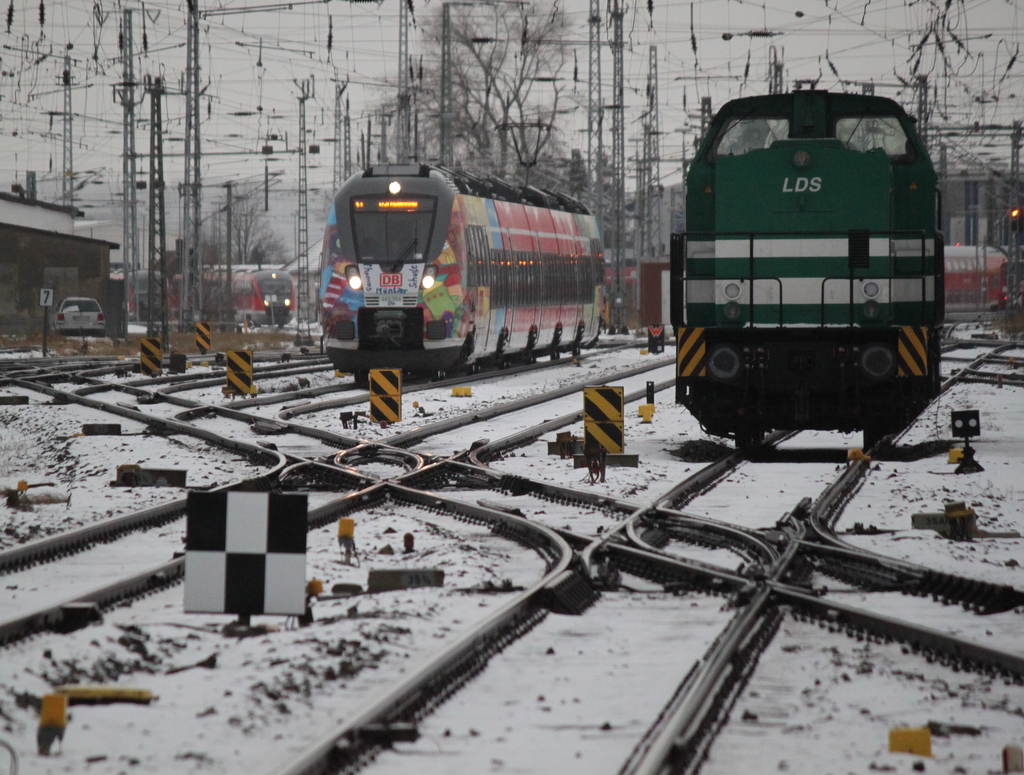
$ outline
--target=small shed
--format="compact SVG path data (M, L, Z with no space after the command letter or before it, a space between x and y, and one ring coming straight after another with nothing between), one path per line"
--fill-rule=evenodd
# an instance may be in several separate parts
M110 302L107 297L111 249L119 246L115 243L70 234L71 220L66 209L0 193L0 335L28 335L42 332L43 309L40 305L40 288L53 288L55 307L67 296L84 296L97 299L106 312Z

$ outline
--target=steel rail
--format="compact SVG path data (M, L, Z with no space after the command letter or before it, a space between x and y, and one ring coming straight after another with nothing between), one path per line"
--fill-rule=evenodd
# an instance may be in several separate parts
M477 409L458 416L433 422L428 425L388 437L382 441L393 446L410 446L419 442L428 437L465 427L469 425L516 412L578 393L589 383L586 379L570 385L525 398L503 403L499 406ZM671 364L674 359L661 359L640 367L629 369L609 377L608 379L627 379ZM655 390L664 389L674 383L670 380L657 385ZM640 391L630 394L634 398L639 395Z
M456 377L426 383L403 386L403 394L414 393L441 388L491 380L495 378L542 370L569 366L566 361L560 359L541 363L526 364L498 371L479 372L475 374ZM358 397L337 399L285 409L277 416L281 419L286 420L298 415L320 412L367 402L368 393L364 389ZM585 361L604 353L634 348L636 344L627 344L602 348L600 352L595 352L580 356L579 361Z
M584 414L582 409L541 423L493 442L489 441L476 446L460 457L465 457L474 465L484 468L488 467L487 461L497 458L503 453L530 443L544 434L581 420ZM657 366L643 367L616 375L616 378L626 378L641 374L648 370L668 365L660 362ZM624 395L624 404L632 403L646 396L646 390L638 390ZM657 393L674 385L674 378L656 384L654 388ZM576 390L581 389L577 385Z
M547 572L537 583L499 608L459 637L441 652L430 657L397 684L390 687L351 719L322 736L296 757L272 770L273 775L308 775L354 769L372 759L387 743L387 730L395 724L414 724L429 713L474 675L483 670L491 656L536 625L566 592L566 588L580 584L578 573L571 569L573 554L566 541L553 530L507 513L467 504L391 483L380 485L392 497L427 508L449 509L458 517L484 522L504 536L533 544L535 549L546 545L549 564Z

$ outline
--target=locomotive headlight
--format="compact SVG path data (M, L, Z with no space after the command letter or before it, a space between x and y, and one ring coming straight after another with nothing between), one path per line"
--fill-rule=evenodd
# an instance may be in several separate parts
M426 267L421 282L421 287L425 290L432 288L436 281L437 271L437 267L432 265Z
M290 298L284 300L285 307L286 306L290 306Z
M889 347L880 343L873 343L864 348L861 354L859 363L863 374L872 380L879 381L890 377L895 370L896 363L894 351Z
M269 306L270 303L269 300L264 300L264 304L265 306Z
M397 181L390 181L388 188L389 191L392 195L396 195L400 193L402 189L401 184Z
M346 278L350 287L354 290L361 290L363 283L358 268L356 265L351 265L346 268Z
M878 295L880 291L880 287L878 283L874 281L868 281L863 284L862 289L864 296L869 299L875 299Z
M863 309L864 316L868 319L874 319L878 317L879 313L879 307L878 302L872 299L866 302Z
M794 155L793 162L796 167L803 168L809 165L810 161L810 156L806 150L799 150Z
M727 319L732 320L736 320L740 317L741 311L740 305L734 301L731 301L725 305L724 313Z
M734 300L739 298L741 291L740 285L734 282L729 282L724 288L724 293L727 298L731 300Z
M713 379L722 382L729 382L735 379L740 375L743 365L740 353L736 348L730 345L717 345L710 350L707 364L708 370Z

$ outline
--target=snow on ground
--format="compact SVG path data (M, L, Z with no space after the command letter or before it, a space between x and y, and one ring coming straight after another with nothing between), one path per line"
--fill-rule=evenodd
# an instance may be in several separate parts
M309 573L334 583L365 583L366 568L400 563L444 567L446 587L320 602L313 627L240 640L223 638L218 629L231 617L183 615L179 587L107 613L105 623L65 636L45 634L4 649L0 678L0 730L18 748L25 772L262 772L348 716L410 667L502 601L504 596L460 593L484 581L526 584L544 572L538 557L482 530L387 503L356 517L362 567L341 566L333 525L310 534ZM391 771L615 772L643 729L726 620L719 600L624 593L606 596L582 618L550 616L527 638L514 644L424 726L424 739L381 760ZM999 748L1021 739L1022 689L934 665L895 646L868 645L787 619L733 712L733 721L713 749L704 773L911 771L915 757L887 753L888 728L936 721L978 727L982 734L932 738L935 752L926 772L996 772ZM1024 588L1022 539L988 538L960 544L909 527L910 513L941 510L943 500L965 500L977 510L982 529L1024 531L1021 461L1024 457L1024 389L966 384L953 389L900 440L902 446L950 438L949 410L977 407L982 413L982 437L974 442L984 473L955 476L944 455L909 461L879 461L836 525L841 532L859 522L896 533L844 538L878 552L943 570ZM211 481L241 469L233 456L184 439L137 436L65 439L88 421L112 421L99 411L55 405L33 393L33 405L0 409L3 483L60 475L57 498L73 497L74 515L62 503L37 505L30 514L3 512L19 526L18 541L32 523L64 530L63 520L125 511L169 494L156 488L126 491L103 487L122 454L155 466L186 467ZM610 468L602 485L546 450L546 438L491 464L497 470L647 503L701 466L673 455L684 441L705 438L693 419L663 391L653 425L642 424L626 407L626 451L640 454L640 469ZM161 698L151 706L75 706L61 757L41 759L35 755L35 700L55 683L69 679L114 681L153 689ZM1021 613L980 617L914 597L855 593L828 581L835 599L955 633L987 645L1015 648ZM437 418L535 392L559 380L599 384L611 370L651 361L633 351L602 356L600 368L567 368L473 384L472 399L454 399L437 390L412 397ZM744 479L731 496L772 523L834 472L833 465L812 482L776 478L767 485ZM587 533L615 522L608 514L486 492L459 492L452 497L503 502L544 523ZM19 595L45 586L57 566L51 563L16 581ZM294 418L344 434L335 410ZM385 431L366 425L365 435L379 439L423 422L410 413ZM520 425L548 419L558 413L547 407L522 414ZM735 568L733 554L705 551L699 558ZM795 446L834 446L825 436L802 434ZM481 423L464 431L463 448L485 433ZM416 554L401 555L402 535L415 534ZM217 667L177 670L215 656ZM378 475L394 475L398 468L380 465ZM178 528L165 528L168 549ZM377 554L388 543L397 554ZM488 703L498 695L512 704Z
M486 670L421 724L417 743L401 744L379 756L372 769L376 775L464 773L549 773L590 775L615 774L694 663L704 653L732 615L722 609L720 599L692 595L677 597L660 593L608 593L582 617L550 615L526 636L492 659Z
M1024 388L973 384L957 384L921 415L900 441L901 446L952 439L950 417L953 410L978 409L981 419L981 436L971 441L984 472L957 475L945 452L913 461L880 461L872 465L873 470L836 525L837 532L852 528L856 522L895 532L876 535L844 535L849 543L936 569L1024 589L1024 538L981 538L969 543L950 541L929 530L912 530L911 514L941 512L945 501L963 501L977 512L979 529L989 532L1024 532Z
M111 487L118 465L138 464L146 468L186 470L189 488L223 484L256 475L266 470L233 453L185 435L163 436L150 433L143 424L74 404L55 404L42 394L13 389L13 393L31 395L28 406L0 407L0 489L13 489L21 479L32 485L51 484L28 489L25 509L0 508L0 548L72 529L103 519L184 498L187 490L174 487ZM83 423L120 423L121 436L80 436Z
M360 567L342 565L333 524L309 534L308 575L323 579L328 594L335 583L364 584L370 567L435 567L445 571L445 586L322 601L315 604L316 621L309 628L289 629L244 639L224 637L219 630L234 617L183 614L181 585L106 613L104 622L65 636L47 633L5 648L0 676L0 734L17 749L26 773L259 773L302 748L390 685L421 660L443 648L451 638L507 600L507 595L466 591L487 582L532 585L545 573L540 556L476 526L414 509L386 505L355 515ZM35 754L36 702L54 686L74 682L113 682L152 690L160 699L147 706L122 704L73 707L61 755L43 759ZM415 552L402 554L403 534L415 535ZM254 617L254 623L284 625L283 617ZM52 565L33 570L39 580L52 572ZM389 544L396 554L378 553Z
M1001 751L1006 744L1022 744L1024 688L972 673L959 673L906 651L900 645L863 642L787 618L757 665L756 672L732 710L730 722L715 740L700 775L783 772L792 775L846 775L880 771L908 775L919 770L934 775L979 775L1002 772ZM966 727L970 731L944 736L932 735L932 759L887 751L890 728L927 726L929 722Z

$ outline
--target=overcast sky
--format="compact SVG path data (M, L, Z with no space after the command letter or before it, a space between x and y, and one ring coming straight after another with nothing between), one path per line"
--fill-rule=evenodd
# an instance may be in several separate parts
M912 93L900 85L920 73L928 76L936 106L933 122L950 125L1009 124L1024 117L1024 65L1015 60L1021 38L1019 1L994 0L920 0L808 0L668 2L653 0L653 18L645 2L625 4L627 154L633 155L644 103L650 45L657 45L663 182L677 181L684 138L691 149L700 97L709 96L715 109L729 98L766 93L770 46L784 62L787 87L799 79L818 79L818 88L859 90L845 82L874 81L880 94L894 97L915 113ZM270 134L287 135L293 149L298 129L298 80L313 79L315 92L306 105L310 142L320 143L321 154L310 158L310 242L318 241L321 203L332 186L334 82L347 81L356 143L367 113L396 91L398 1L296 3L291 9L256 11L267 0L198 2L209 15L202 23L203 147L204 214L208 217L224 199L223 182L236 181L236 193L263 181L264 157L258 152ZM121 187L121 106L114 101L113 86L121 77L118 40L122 9L134 8L137 76L162 75L174 89L185 66L184 25L186 2L111 3L107 0L9 0L0 35L0 181L5 191L32 169L40 174L40 198L59 199L63 94L58 85L65 46L71 43L76 180L82 187L81 204L119 204ZM587 1L559 0L571 23L567 39L576 42L579 81L574 83L572 59L560 75L575 92L578 106L558 128L563 143L586 150ZM285 235L294 219L298 159L293 155L278 155L271 161L273 210ZM164 108L166 123L165 174L171 188L183 178L184 97L168 95ZM997 136L948 138L952 154L1005 165L1009 156L1009 132ZM421 43L417 28L410 32L410 52L427 63L440 59L436 48ZM417 20L437 10L439 1L412 0ZM606 100L610 100L611 56L606 48L602 62ZM148 153L148 127L138 131L138 151ZM177 220L173 190L167 215L172 231ZM217 9L245 9L249 12L214 16ZM148 124L149 102L139 107L140 118ZM606 13L602 29L603 41L609 34ZM453 13L481 13L459 6Z

